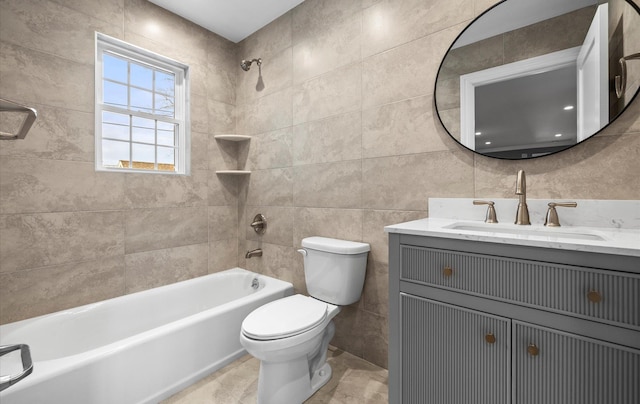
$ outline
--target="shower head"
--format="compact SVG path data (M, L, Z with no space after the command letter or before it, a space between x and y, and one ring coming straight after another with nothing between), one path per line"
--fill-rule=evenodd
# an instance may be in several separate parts
M259 59L246 60L242 60L241 64L241 68L245 71L249 71L250 69L251 64L255 61L258 66L261 66L262 61L261 58L257 58Z

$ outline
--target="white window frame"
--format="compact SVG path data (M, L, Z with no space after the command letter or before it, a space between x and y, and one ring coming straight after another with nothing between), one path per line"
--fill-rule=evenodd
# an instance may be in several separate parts
M103 34L96 32L95 42L96 46L95 61L95 171L146 173L153 174L178 175L190 175L190 169L189 78L189 66L166 57ZM151 170L128 168L105 167L103 163L102 148L102 118L103 112L112 112L161 121L175 124L177 136L175 151L175 171L165 171L156 169ZM139 63L145 64L156 70L164 70L173 74L175 78L175 94L174 117L165 116L108 105L103 103L103 56L105 52ZM131 138L128 144L132 144Z

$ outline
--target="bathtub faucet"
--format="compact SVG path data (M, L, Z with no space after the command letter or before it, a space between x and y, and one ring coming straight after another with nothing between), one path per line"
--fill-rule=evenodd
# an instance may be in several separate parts
M260 257L262 256L262 249L258 248L258 249L247 251L245 258Z

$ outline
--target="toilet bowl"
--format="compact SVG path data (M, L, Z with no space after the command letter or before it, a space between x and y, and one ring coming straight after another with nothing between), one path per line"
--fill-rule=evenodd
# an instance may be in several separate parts
M341 309L337 306L328 304L303 295L294 295L274 302L276 305L265 305L255 310L245 319L241 336L241 343L250 354L261 361L258 391L258 403L301 403L326 383L331 378L331 368L325 365L327 348L335 330L332 319ZM282 319L293 318L293 326L288 327Z
M331 368L326 361L328 345L335 332L335 326L332 320L340 311L340 305L352 304L360 298L364 281L369 244L319 237L311 237L302 240L303 249L297 250L304 255L305 279L311 297L298 294L274 301L258 308L248 315L243 321L240 342L249 353L261 361L258 388L258 404L293 404L302 403L330 380L332 373Z

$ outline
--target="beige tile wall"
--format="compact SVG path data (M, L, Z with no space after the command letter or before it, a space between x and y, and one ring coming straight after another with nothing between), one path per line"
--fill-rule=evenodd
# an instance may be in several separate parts
M0 324L218 271L238 265L293 282L299 292L305 292L302 259L296 251L303 237L315 235L369 242L371 247L363 297L358 303L345 308L336 319L338 331L332 344L385 367L387 360L387 238L382 229L386 225L428 216L427 197L512 197L513 175L520 167L527 171L531 197L559 199L583 198L640 199L640 102L636 102L617 122L595 138L558 155L521 162L497 160L475 155L454 142L439 123L433 105L433 83L441 60L448 47L470 20L494 2L487 0L308 0L236 46L143 0L94 0L81 2L64 0L0 0L0 96L36 105L40 116L25 141L0 142ZM192 76L192 176L180 177L94 173L93 168L93 34L97 30L190 64ZM214 140L212 135L234 131L254 136L249 144L228 144ZM266 235L258 236L247 225L258 211L265 214L270 222ZM239 180L215 175L216 168L251 168L251 177ZM240 59L263 57L262 69L239 70ZM244 260L245 251L262 246L264 257Z
M0 5L0 96L35 106L40 116L25 140L0 142L0 324L109 298L237 266L237 180L215 176L215 169L232 168L235 163L225 145L218 145L213 138L214 134L231 132L235 129L236 45L143 0L89 0L85 1L47 0L1 0ZM191 65L192 173L188 176L105 173L94 171L94 34L96 30Z
M582 198L640 199L640 102L636 102L623 117L598 137L558 155L520 162L491 159L473 154L455 143L439 124L433 105L433 85L442 56L452 42L470 20L495 2L483 0L308 0L241 43L237 59L262 57L262 78L258 69L237 73L238 132L254 136L246 152L251 177L240 185L239 214L239 263L245 267L292 281L299 292L305 292L302 259L296 251L303 237L315 235L369 242L371 247L363 297L358 303L343 309L336 319L337 331L333 344L377 364L387 365L388 249L383 226L427 216L428 197L511 197L517 169L527 169L530 196L537 198L562 199ZM265 213L270 224L264 237L256 235L248 225L255 213ZM245 250L260 247L265 251L261 258L244 259ZM265 89L256 90L260 79Z

